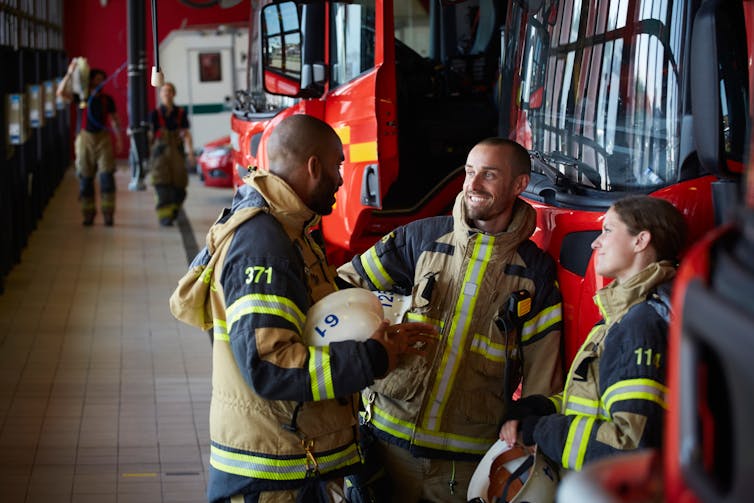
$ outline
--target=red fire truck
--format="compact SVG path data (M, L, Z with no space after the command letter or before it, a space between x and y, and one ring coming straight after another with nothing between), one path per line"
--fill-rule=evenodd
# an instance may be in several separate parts
M322 228L332 264L342 263L400 224L422 217L448 212L463 182L465 155L475 142L490 135L515 138L531 151L534 172L525 196L538 211L537 243L555 258L563 296L567 360L572 357L599 316L591 298L606 282L594 272L590 244L600 231L602 214L613 201L633 192L671 200L686 216L694 243L733 216L740 198L749 120L754 1L703 0L414 0L284 1L257 0L252 10L249 90L238 94L232 124L235 163L241 168L264 165L266 136L282 118L299 112L314 115L332 124L344 142L343 182L333 214L323 219ZM752 326L752 200L736 226L704 239L691 254L674 299L681 316L672 329L671 398L663 474L667 501L719 500L753 493L751 471L754 464L746 394L754 383L750 365ZM720 271L716 259L734 250L749 267ZM707 286L700 298L695 281Z
M629 193L646 193L669 199L686 214L694 241L724 218L740 184L747 110L746 41L741 3L714 7L735 21L715 39L693 27L696 19L715 2L530 0L510 2L487 0L390 1L356 0L344 2L258 2L252 10L249 90L238 95L232 123L235 163L240 167L263 165L265 137L279 120L294 113L312 114L332 124L344 142L343 179L334 212L323 219L322 228L332 263L340 264L401 223L449 211L463 181L465 155L475 142L490 135L514 138L531 150L534 166L532 181L525 194L539 212L536 242L556 259L564 303L566 354L570 360L598 316L591 297L606 281L593 272L590 244L601 228L601 217L611 202ZM718 64L694 51L694 45L716 47L722 56Z

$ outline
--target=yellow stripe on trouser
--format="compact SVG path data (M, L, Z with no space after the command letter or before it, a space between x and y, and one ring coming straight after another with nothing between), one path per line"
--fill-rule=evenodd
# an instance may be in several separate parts
M115 208L115 193L101 193L100 198L101 209L105 213L113 213Z
M156 211L158 218L162 219L163 218L171 218L174 212L177 207L175 204L168 204L168 205L157 207Z

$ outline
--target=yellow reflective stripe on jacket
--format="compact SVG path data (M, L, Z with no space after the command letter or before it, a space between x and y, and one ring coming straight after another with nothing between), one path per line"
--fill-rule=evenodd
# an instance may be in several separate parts
M361 255L360 260L365 271L370 280L377 288L379 290L387 291L391 289L394 284L394 280L390 276L383 266L377 255L376 249L373 247Z
M655 380L642 378L619 381L608 388L603 394L601 398L605 410L610 414L611 408L618 401L640 399L655 402L665 409L667 409L666 397L667 391L667 387Z
M384 410L373 405L372 409L371 424L376 428L389 434L394 437L410 442L418 446L439 450L483 455L497 438L482 438L430 431L414 425L412 422L401 420L391 415Z
M597 306L600 313L605 321L605 326L610 324L609 314L605 307L598 292L594 297L594 300Z
M244 316L250 314L269 314L278 316L288 321L294 325L300 334L303 329L305 320L305 316L295 303L288 298L276 295L256 294L249 294L238 298L226 311L226 318L229 324L228 331L232 331L232 325L237 322Z
M386 432L395 437L408 441L412 438L415 426L412 422L401 420L372 404L372 412L371 421L374 426L381 430Z
M229 335L226 324L225 320L215 318L213 321L213 339L216 341L222 341L229 342Z
M444 327L444 321L440 320L421 314L408 311L405 316L406 321L411 322L421 322L428 323L432 325L440 332Z
M534 317L524 323L521 336L522 343L525 343L535 336L544 332L555 324L562 321L562 305L560 302L543 310Z
M556 411L556 413L562 413L563 407L563 394L561 391L561 393L547 397L552 402L555 407Z
M599 401L577 396L569 396L567 402L564 403L564 415L588 415L598 417L602 419L608 419L607 412L601 408L601 405Z
M481 233L476 235L472 254L468 261L460 293L455 308L441 362L429 397L427 413L422 426L429 430L437 430L445 408L448 402L451 386L459 367L469 328L471 324L478 294L489 259L492 253L495 238Z
M470 349L472 351L480 354L492 361L500 363L506 362L505 346L494 342L487 336L480 334L475 334L471 344ZM511 339L515 339L512 336Z
M583 465L586 450L593 427L597 419L594 417L580 416L578 415L573 417L568 433L566 442L561 461L563 466L567 469L580 470Z
M210 464L215 468L223 472L230 473L242 476L270 480L298 480L306 478L307 472L307 459L305 455L295 457L275 458L239 453L224 449L215 445L211 445ZM315 455L320 472L324 473L329 472L360 462L360 458L356 444L351 443L342 450L337 452L324 455Z
M313 398L316 401L335 398L331 368L329 350L329 346L319 347L309 346L309 363L308 367L311 383L311 387Z

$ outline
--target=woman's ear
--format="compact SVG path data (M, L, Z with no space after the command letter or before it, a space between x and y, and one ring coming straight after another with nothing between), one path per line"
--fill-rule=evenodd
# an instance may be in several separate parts
M642 252L646 250L649 246L651 242L651 233L647 230L642 230L634 237L635 243L635 252Z

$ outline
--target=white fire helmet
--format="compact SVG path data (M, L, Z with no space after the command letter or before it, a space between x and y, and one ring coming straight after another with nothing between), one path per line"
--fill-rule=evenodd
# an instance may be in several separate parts
M71 78L71 84L73 93L78 94L82 100L87 100L89 90L90 68L87 59L83 57L76 58L77 63Z
M327 295L311 306L307 313L303 334L304 341L307 345L316 346L326 346L333 342L352 340L364 341L370 338L384 318L382 306L376 296L368 290L360 288L347 288Z
M381 304L384 311L384 317L389 321L391 325L396 324L403 323L405 314L410 309L412 300L411 296L400 295L392 292L382 291L373 291L372 293L375 295Z
M478 465L471 479L467 493L467 501L477 503L491 503L495 502L522 503L526 502L539 503L554 503L559 477L557 467L551 466L547 459L537 451L532 455L524 448L516 446L512 447L502 440L498 440L492 445ZM507 483L506 495L502 495Z

